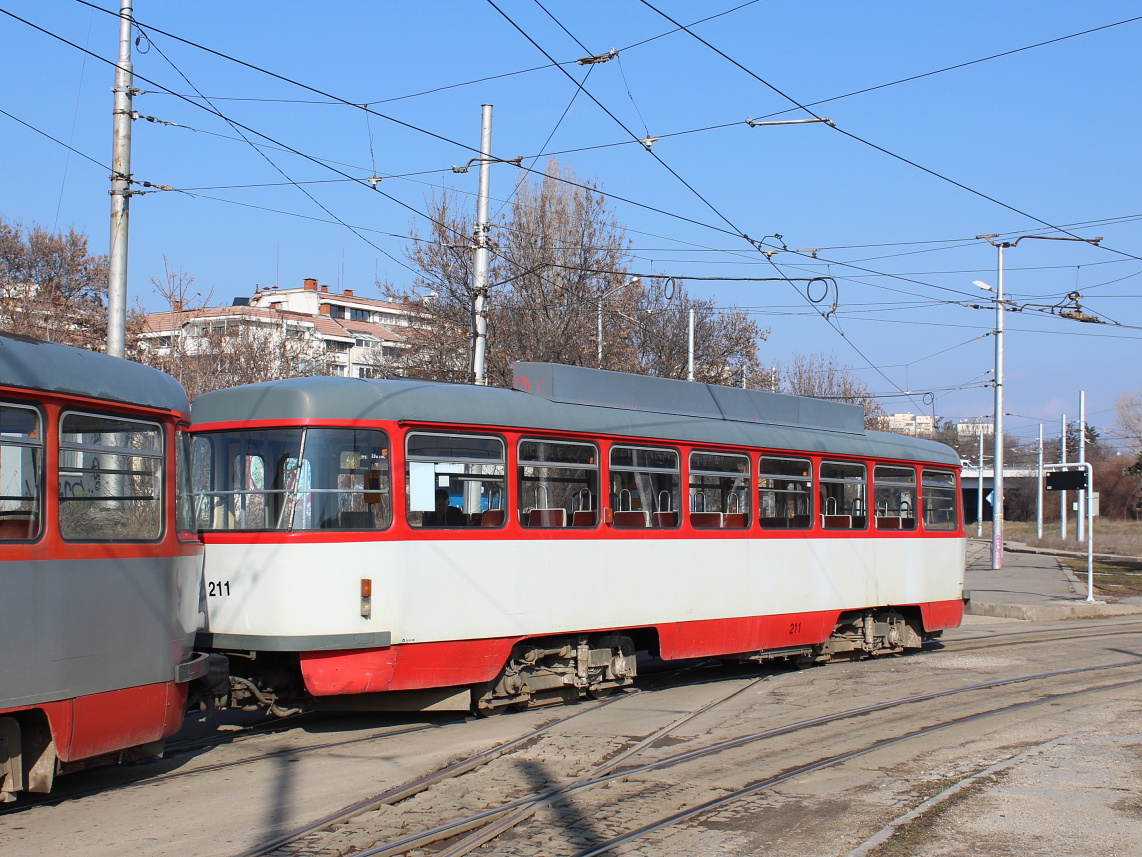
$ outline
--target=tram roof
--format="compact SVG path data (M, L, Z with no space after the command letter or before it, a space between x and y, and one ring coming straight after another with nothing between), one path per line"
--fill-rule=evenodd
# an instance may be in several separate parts
M64 395L72 395L185 413L189 411L189 404L182 386L172 377L156 369L131 361L87 350L13 334L0 333L0 385Z
M195 426L249 421L284 422L318 419L357 421L378 420L452 424L477 429L481 426L645 438L653 440L805 451L959 465L959 456L948 446L932 441L883 432L864 431L862 423L853 431L851 405L842 405L837 429L822 427L830 418L804 403L834 404L771 393L745 402L740 389L672 381L659 388L654 401L646 400L644 382L662 382L666 379L643 378L632 386L630 374L594 371L601 383L618 382L620 390L597 389L594 403L555 401L554 392L576 399L587 376L582 375L566 390L559 385L560 370L548 374L549 364L516 364L518 385L532 384L539 392L413 380L380 380L327 377L301 378L243 386L199 395L191 407ZM708 397L670 402L674 384L706 389ZM782 424L778 418L792 421L801 407L818 425ZM718 415L710 410L735 400L738 407ZM771 405L773 419L765 423L764 405ZM543 379L555 377L555 389L543 386ZM688 412L679 413L678 403L687 404ZM776 408L777 400L795 400Z

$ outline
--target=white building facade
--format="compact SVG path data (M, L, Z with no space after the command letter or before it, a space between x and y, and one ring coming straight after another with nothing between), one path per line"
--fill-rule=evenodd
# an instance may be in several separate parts
M293 359L323 363L331 374L352 377L373 377L397 368L402 358L413 345L409 332L427 327L427 317L413 304L358 297L350 288L338 293L308 277L300 288L288 289L271 288L257 289L250 298L236 298L232 306L185 310L175 305L170 311L147 314L140 339L144 348L155 348L159 354L177 347L187 354L205 353L212 345L212 337L238 331L264 342L268 349L288 341Z

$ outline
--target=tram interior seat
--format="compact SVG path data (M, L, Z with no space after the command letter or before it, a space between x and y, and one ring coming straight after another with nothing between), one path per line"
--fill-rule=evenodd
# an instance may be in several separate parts
M370 512L366 511L342 511L340 514L340 529L368 529L372 528L372 517Z
M552 509L533 509L528 512L527 521L527 526L532 527L565 527L567 524L567 514L565 509L561 508L554 508Z
M29 539L34 537L38 529L37 521L34 515L19 514L19 515L0 517L0 539L7 540Z
M748 525L746 513L726 513L723 515L722 526L726 528L745 529Z
M644 510L615 510L613 513L613 525L616 527L639 528L647 528L650 524L649 513Z
M723 514L719 512L697 511L691 511L689 517L691 525L696 528L720 528L724 526L723 518Z
M678 524L678 515L674 512L653 512L653 526L657 528L675 528Z
M593 527L596 523L596 513L592 510L578 510L573 513L572 522L572 527Z
M504 521L504 511L501 509L491 509L483 512L478 525L483 528L500 527Z
M851 529L855 526L853 516L849 515L835 514L822 514L822 525L824 528L841 529Z
M902 518L895 516L889 516L879 515L875 517L877 529L902 529Z
M761 522L762 526L767 529L776 528L791 528L806 529L811 526L811 515L795 515L791 517L782 516L778 517L762 517ZM829 516L822 515L822 521L824 525L824 518ZM849 516L839 516L847 518Z

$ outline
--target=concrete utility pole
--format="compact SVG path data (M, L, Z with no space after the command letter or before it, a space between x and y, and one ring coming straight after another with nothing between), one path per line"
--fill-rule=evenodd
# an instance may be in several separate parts
M688 381L692 382L695 380L694 367L695 335L695 310L690 307L688 315Z
M1043 470L1044 462L1043 426L1040 422L1038 432L1038 456L1037 479L1037 538L1042 539L1043 522L1044 480Z
M1081 464L1085 462L1085 436L1086 432L1085 413L1085 391L1080 391L1079 441L1078 462ZM1080 490L1077 495L1078 499L1078 512L1076 520L1076 533L1077 541L1082 542L1086 540L1084 525L1084 518L1087 517L1085 501L1087 491Z
M982 426L979 435L979 467L977 483L977 538L981 538L983 530L983 517L984 513L983 506L984 502L983 485L984 449L984 440Z
M133 22L133 0L121 0L120 17L120 41L119 60L116 68L114 92L114 107L111 204L111 227L109 259L107 353L114 356L123 357L125 353L125 344L128 238L131 165L131 138L133 83L133 68L131 60L131 34Z
M1060 539L1065 540L1067 536L1067 502L1066 491L1060 491ZM1061 429L1060 464L1067 462L1067 447L1066 432L1067 426L1065 413L1061 417Z
M490 229L489 212L490 180L491 163L492 105L484 104L482 108L481 147L477 217L474 233L475 247L473 262L474 323L473 340L473 380L476 385L486 385L485 362L487 321L486 316L486 307L490 253L488 235Z

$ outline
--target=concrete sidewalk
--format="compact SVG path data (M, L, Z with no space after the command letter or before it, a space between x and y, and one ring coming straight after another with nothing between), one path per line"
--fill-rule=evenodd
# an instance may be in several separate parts
M1041 552L1022 551L1019 543L1005 542L1003 568L997 571L991 568L989 540L968 539L965 587L970 593L971 599L967 607L967 614L1036 621L1051 621L1074 618L1136 614L1142 613L1142 598L1123 598L1110 603L1102 601L1092 603L1086 602L1087 586L1085 574L1078 576L1055 557Z

